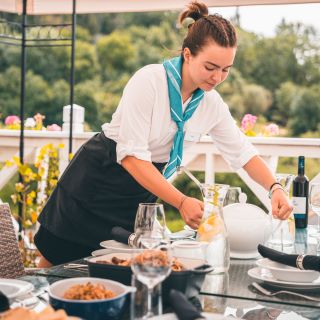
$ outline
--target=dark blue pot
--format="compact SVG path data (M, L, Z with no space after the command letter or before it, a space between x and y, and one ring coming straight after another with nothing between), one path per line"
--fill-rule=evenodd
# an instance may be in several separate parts
M50 303L54 309L64 309L68 315L75 316L88 320L115 320L120 319L126 307L129 303L129 293L132 292L132 288L111 280L96 278L73 278L59 281L51 285L49 292ZM77 284L82 284L89 282L93 284L100 283L104 285L106 289L113 291L117 294L116 298L100 300L72 300L64 299L63 296L67 289Z

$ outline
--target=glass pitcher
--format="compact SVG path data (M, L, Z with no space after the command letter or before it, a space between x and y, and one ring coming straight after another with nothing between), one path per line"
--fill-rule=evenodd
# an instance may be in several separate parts
M205 251L205 257L208 263L214 267L213 273L220 273L225 272L229 269L230 259L230 248L226 229L224 221L222 217L222 210L224 199L228 190L229 186L221 184L201 184L201 188L204 204L204 212L201 223L198 229L197 236L197 240L206 244Z
M271 236L268 242L269 245L279 247L280 251L285 251L285 246L288 250L288 248L293 247L295 238L295 222L292 213L289 218L283 221L276 219L272 217L272 231ZM289 197L291 186L295 175L277 173L275 176L277 182L281 184Z

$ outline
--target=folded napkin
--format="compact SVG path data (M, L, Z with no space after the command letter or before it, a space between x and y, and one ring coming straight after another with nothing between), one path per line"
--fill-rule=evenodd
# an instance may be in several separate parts
M117 241L125 244L129 244L128 240L129 240L130 235L133 233L121 227L119 227L117 226L112 228L111 233L112 238Z
M7 297L0 291L0 312L2 312L7 311L10 307L9 301Z
M295 254L287 254L267 247L260 244L258 246L258 252L264 257L269 259L289 266L296 267L300 269L320 271L320 256L310 255L305 255L303 256Z
M199 311L197 311L195 307L190 303L184 294L179 291L172 289L169 294L170 298L170 303L175 313L179 320L189 320L204 319L204 318Z

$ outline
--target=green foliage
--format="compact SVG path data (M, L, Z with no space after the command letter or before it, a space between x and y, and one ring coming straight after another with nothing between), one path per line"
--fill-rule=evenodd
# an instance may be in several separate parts
M249 84L245 86L243 94L244 105L246 106L245 111L247 113L256 114L260 115L265 113L271 105L272 103L272 96L270 91L265 89L264 87L254 84Z
M319 130L320 116L320 86L319 85L308 88L305 88L296 98L291 105L291 110L290 119L288 124L291 130L293 135L299 135L305 132L310 131L315 131Z
M101 37L97 42L97 50L99 62L102 67L102 74L101 74L104 79L115 79L124 70L130 70L132 66L134 55L134 48L130 36L126 33L122 31L115 31L109 35Z
M75 61L75 68L76 72L75 75L76 83L84 82L94 78L99 69L98 64L95 46L87 42L81 41L77 41L77 47Z
M309 131L317 130L315 123L318 118L299 110L309 110L317 113L317 104L313 103L317 96L311 87L318 84L320 80L320 49L319 32L311 27L300 23L288 23L283 20L277 29L276 36L267 38L238 28L239 45L234 67L227 80L217 88L229 106L234 117L240 120L246 112L259 116L263 113L266 118L284 126L288 124L292 134L297 135ZM130 76L142 66L152 63L160 63L165 59L178 54L188 27L178 28L176 22L179 12L152 12L150 13L120 13L79 15L77 19L76 38L75 82L77 86L75 102L87 108L86 121L90 127L98 130L103 121L109 121L121 97L122 91ZM69 103L70 47L48 47L34 48L27 48L27 80L26 115L32 115L38 112L46 115L45 124L55 123L61 124L62 112L61 108ZM0 45L0 107L3 118L10 114L18 114L20 102L20 59L21 51L19 47ZM68 16L30 16L28 23L69 23ZM12 21L21 21L16 15L3 14ZM28 35L35 35L40 30L28 29ZM70 29L64 29L63 35L69 37ZM49 29L44 29L40 35L42 38ZM304 121L298 120L303 113ZM309 121L312 127L306 126ZM234 18L239 22L239 17Z
M96 97L96 93L100 91L100 85L98 81L94 80L88 80L75 85L75 103L86 107L86 120L90 126L93 131L99 131L101 125L100 112Z
M282 83L279 88L275 91L275 104L274 109L275 107L274 113L273 120L283 126L286 126L289 119L291 106L297 98L299 96L299 92L302 88L296 85L292 82L291 81L287 81L287 82Z

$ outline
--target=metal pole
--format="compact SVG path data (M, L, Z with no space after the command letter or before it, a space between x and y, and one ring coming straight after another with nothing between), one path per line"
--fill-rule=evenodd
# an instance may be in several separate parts
M25 85L26 63L26 31L27 15L26 17L27 0L23 0L23 4L22 21L21 25L22 29L21 56L21 72L20 95L20 121L21 119L20 128L19 154L20 162L24 164L24 118L25 96ZM23 205L20 201L18 205L19 225L19 230L22 231L22 225ZM19 181L23 183L23 177L19 173Z
M72 22L72 32L71 53L71 59L70 80L70 123L69 121L70 126L69 130L69 160L71 160L70 155L72 155L72 149L73 127L73 113L74 95L74 91L75 65L75 43L76 37L75 33L76 29L76 0L73 0Z

